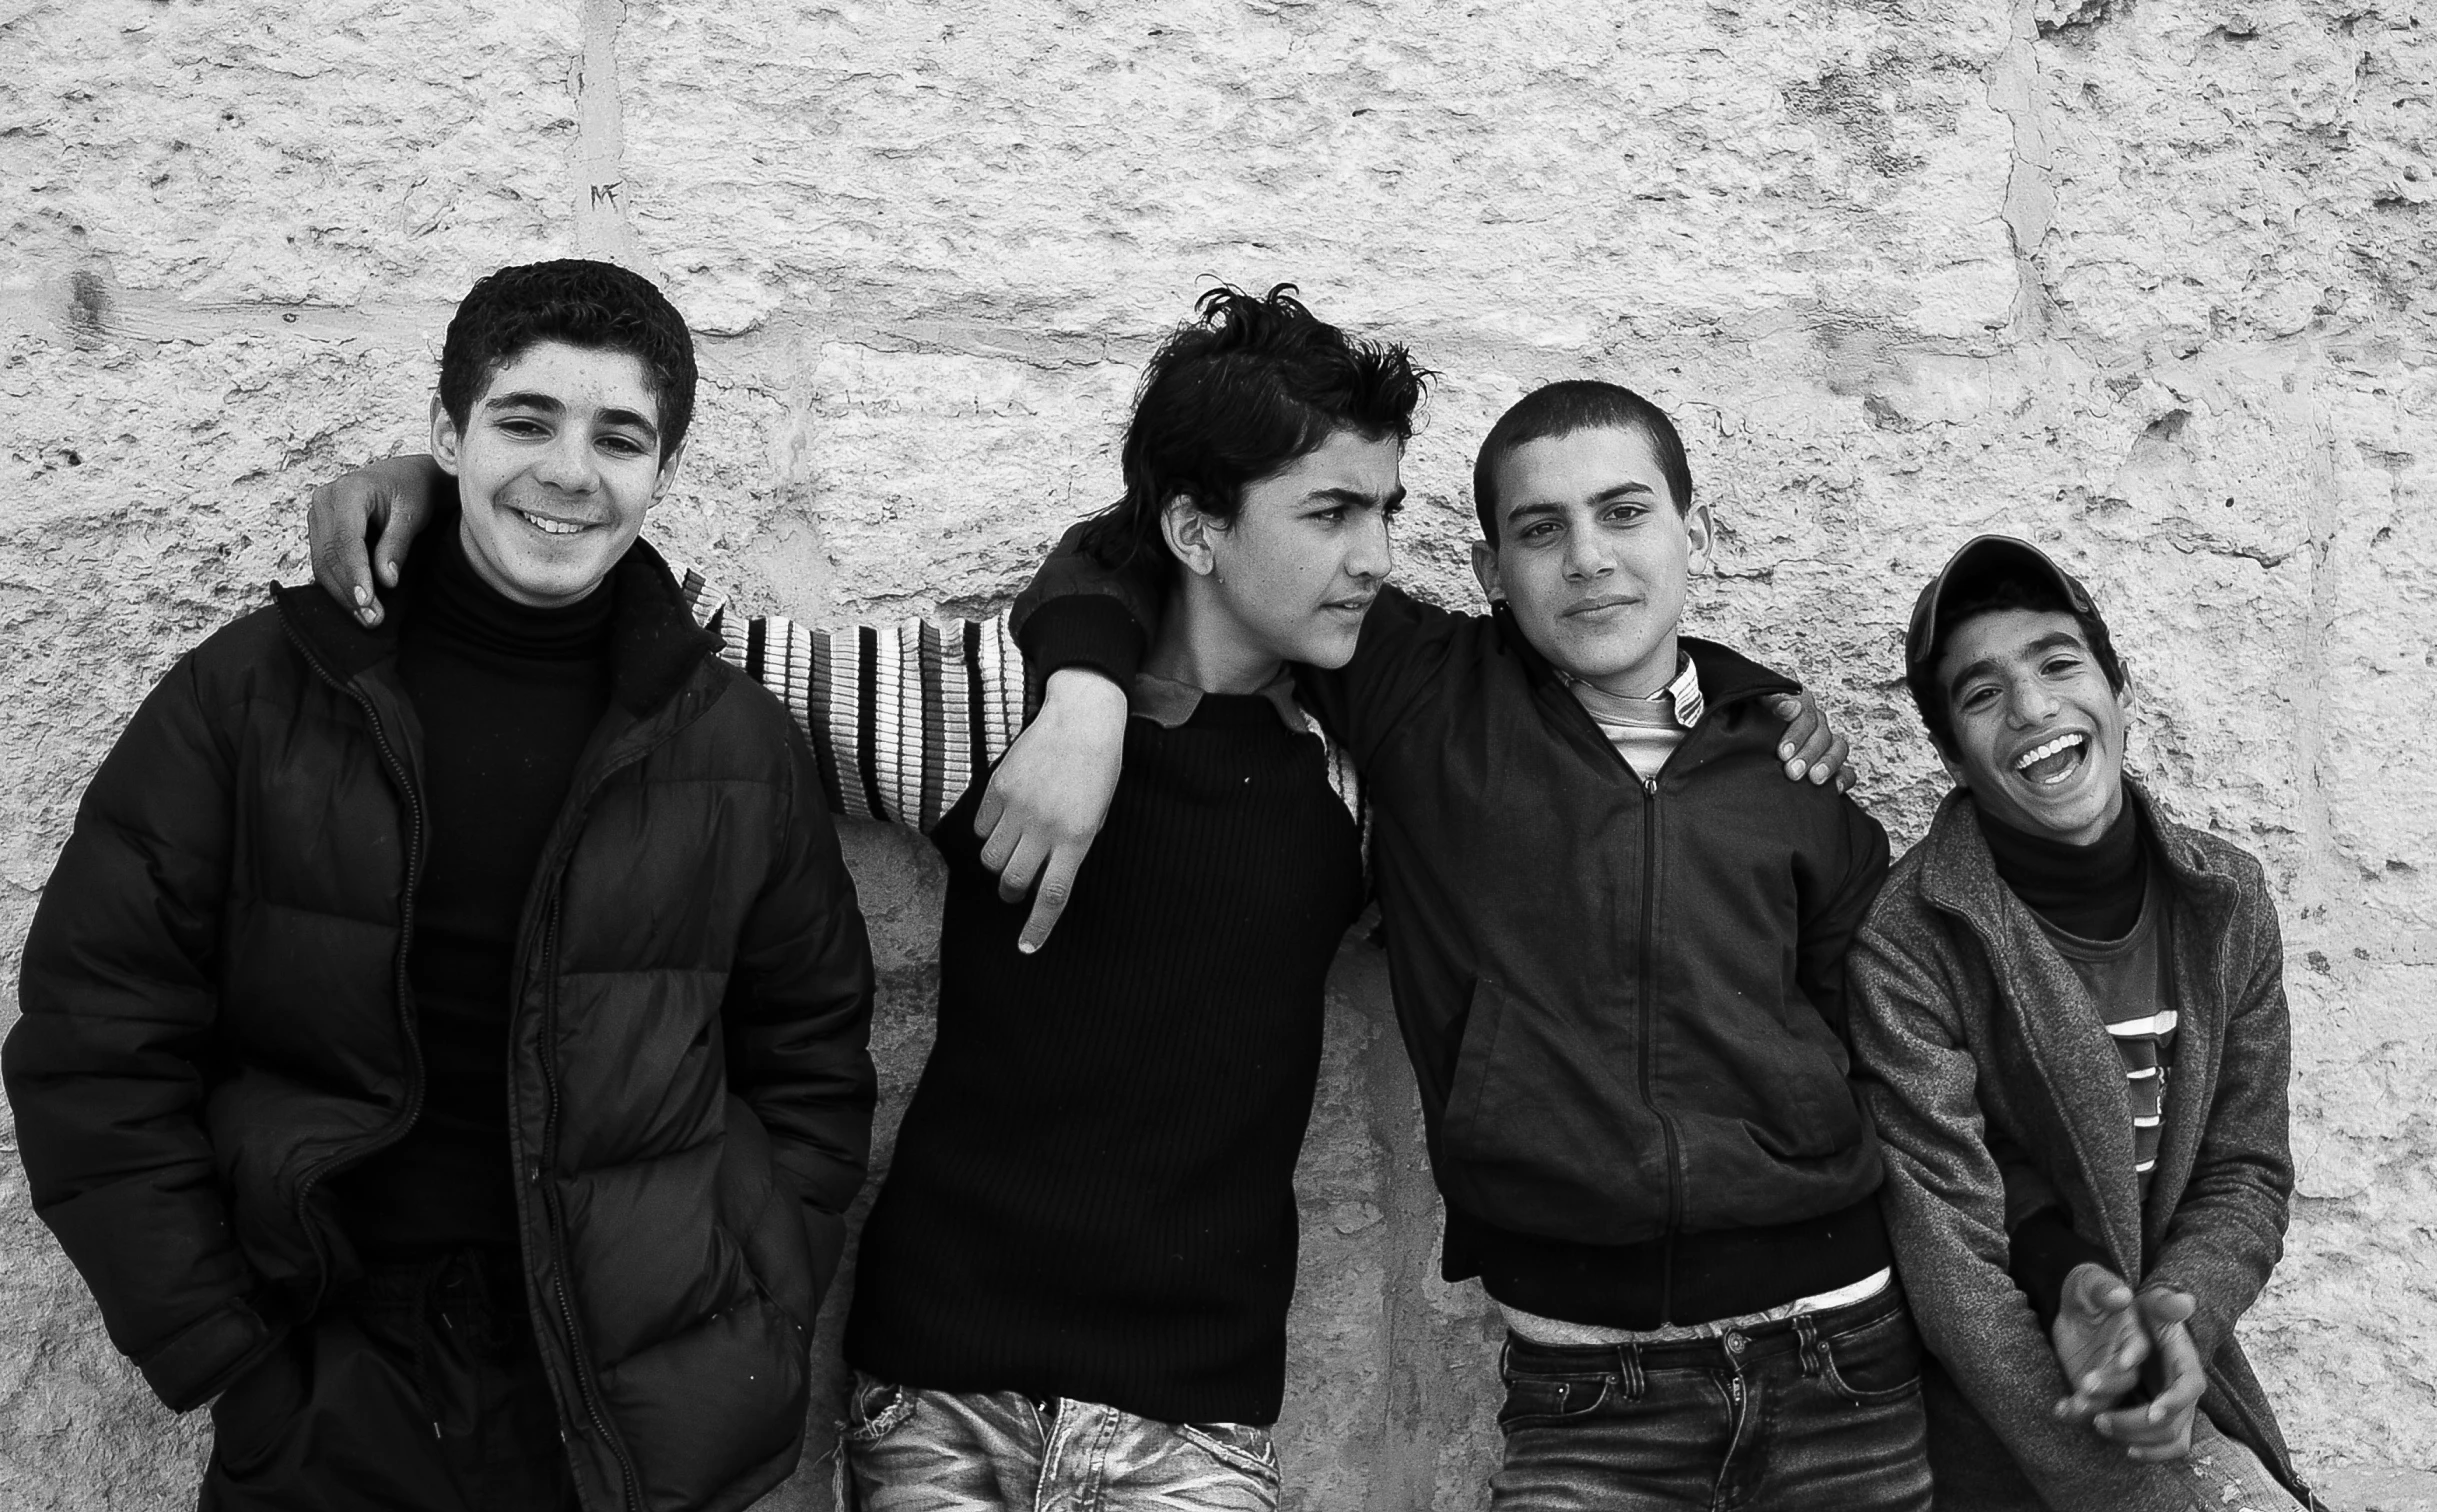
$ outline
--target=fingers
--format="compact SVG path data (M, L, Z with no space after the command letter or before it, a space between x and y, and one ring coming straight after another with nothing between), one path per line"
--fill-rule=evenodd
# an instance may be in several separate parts
M316 582L368 626L380 624L383 612L373 587L372 567L361 527L349 529L342 521L335 485L325 484L315 490L309 509L309 529Z
M1067 904L1085 847L1070 845L1053 851L1043 871L1032 909L1016 943L1018 951L1026 955L1036 952L1046 941Z
M1841 733L1832 737L1826 754L1811 764L1811 780L1817 785L1833 780L1838 782L1840 791L1850 788L1855 778L1848 770L1849 743Z
M2136 1299L2132 1289L2119 1277L2101 1265L2085 1262L2075 1266L2068 1274L2061 1295L2061 1304L2084 1316L2097 1317L2120 1312L2133 1306Z
M1777 749L1778 758L1785 764L1785 775L1791 780L1801 780L1809 773L1811 762L1826 751L1825 722L1813 702L1797 694L1778 694L1770 699L1771 710L1788 723Z
M1049 856L1049 847L1040 840L1037 832L1027 832L1018 836L1003 869L999 870L998 896L1007 903L1019 902L1030 890L1034 880Z

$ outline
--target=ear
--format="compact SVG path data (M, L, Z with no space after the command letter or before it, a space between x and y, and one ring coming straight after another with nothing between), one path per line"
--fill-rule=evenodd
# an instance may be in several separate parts
M443 472L451 476L459 475L459 454L462 438L441 397L435 392L430 403L431 432L430 453Z
M1940 764L1955 787L1968 789L1970 785L1966 778L1964 768L1955 760L1941 750L1937 753Z
M1171 496L1163 507L1160 520L1163 535L1172 553L1186 571L1198 576L1211 576L1217 567L1215 537L1223 533L1224 527L1199 508L1196 500L1189 494L1180 492Z
M1475 541L1471 548L1471 563L1474 573L1486 599L1493 604L1504 600L1505 595L1500 583L1498 554L1496 548L1486 541Z
M1715 524L1709 505L1705 502L1696 504L1682 516L1689 543L1688 573L1704 573L1711 567L1711 555L1715 542Z
M688 441L681 441L677 447L667 455L659 467L650 502L655 505L675 480Z

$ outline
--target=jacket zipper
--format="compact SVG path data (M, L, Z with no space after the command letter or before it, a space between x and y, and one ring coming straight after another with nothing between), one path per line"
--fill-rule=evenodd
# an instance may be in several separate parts
M538 1053L546 1094L541 1156L536 1174L548 1223L553 1294L573 1362L578 1392L589 1421L619 1465L625 1507L641 1509L639 1479L621 1438L615 1433L600 1402L589 1356L567 1287L568 1260L565 1213L556 1178L556 1154L561 1097L554 1052L558 1002L558 979L554 966L564 897L555 879L567 859L564 853L551 857L536 877L552 877L549 914L542 933L540 968L544 986L543 1015ZM580 799L570 800L579 809L613 776L647 756L649 745L640 746L594 775ZM520 982L532 975L530 968L519 976Z
M418 1119L426 1088L407 964L413 929L414 904L423 860L424 818L419 794L391 744L370 697L333 676L282 614L282 630L317 676L355 702L363 712L386 769L405 802L408 819L407 870L400 917L400 936L395 958L395 987L398 1015L408 1055L409 1093L402 1115L372 1139L351 1150L333 1151L301 1175L294 1204L299 1224L306 1233L318 1263L314 1291L304 1315L316 1312L329 1286L331 1261L319 1230L306 1210L318 1181L344 1163L358 1163L402 1139Z
M1658 1014L1655 1003L1655 950L1660 878L1658 832L1660 821L1657 777L1640 777L1643 794L1643 848L1644 870L1639 944L1640 1050L1639 1081L1642 1098L1660 1126L1666 1162L1667 1217L1664 1232L1664 1267L1660 1280L1661 1321L1673 1320L1673 1252L1681 1221L1682 1201L1679 1138L1674 1120L1657 1104L1653 1083L1653 1041Z

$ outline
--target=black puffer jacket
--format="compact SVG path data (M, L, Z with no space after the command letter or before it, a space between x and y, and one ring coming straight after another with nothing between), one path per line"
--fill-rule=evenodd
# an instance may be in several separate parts
M805 1420L808 1328L843 1244L842 1214L863 1177L874 1086L866 1043L872 985L867 940L809 750L777 703L716 658L658 557L639 543L618 566L612 703L582 760L527 897L515 972L510 1124L529 1294L585 1506L595 1509L741 1508L792 1470ZM406 1131L424 1094L405 970L422 846L420 727L396 673L395 633L363 631L316 589L300 588L213 636L156 687L97 774L34 920L4 1069L35 1204L97 1296L111 1335L171 1407L193 1407L239 1376L356 1265L327 1197L329 1178Z

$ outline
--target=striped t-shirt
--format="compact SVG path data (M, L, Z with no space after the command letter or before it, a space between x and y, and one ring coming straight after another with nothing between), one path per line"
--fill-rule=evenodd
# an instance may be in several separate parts
M2161 1140L2165 1089L2171 1073L2177 1018L2166 976L2167 943L2165 867L2152 864L2139 918L2130 932L2117 941L2095 942L2065 932L2041 919L2041 929L2088 990L2117 1049L2125 1072L2136 1165L2144 1198L2148 1194Z

